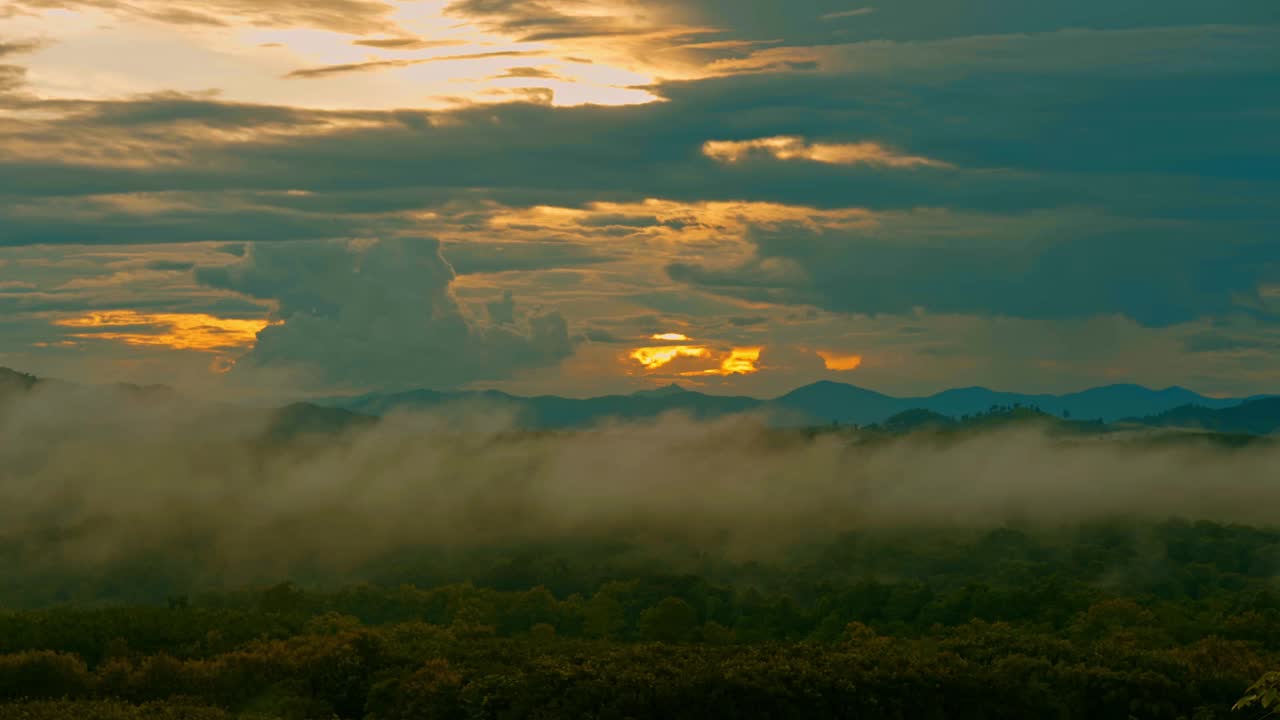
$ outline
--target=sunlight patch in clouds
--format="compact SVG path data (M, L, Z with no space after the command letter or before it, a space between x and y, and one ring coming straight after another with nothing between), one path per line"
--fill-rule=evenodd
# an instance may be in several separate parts
M745 347L741 348L733 348L721 362L720 367L703 370L698 372L681 373L686 376L705 375L718 375L722 376L755 374L760 369L756 366L764 347Z
M757 364L764 347L734 347L725 352L714 352L706 345L672 345L668 346L642 347L635 349L627 356L651 373L682 359L708 360L717 361L716 366L679 372L681 377L749 375L758 372ZM684 341L691 340L687 336L677 333L666 333L651 336L655 340Z
M896 168L933 167L950 167L948 163L928 158L902 154L874 142L844 143L810 143L800 136L776 136L751 140L735 141L707 141L703 146L703 155L722 163L738 163L753 156L766 155L778 160L806 160L825 164L848 165L862 164L875 166Z
M711 356L710 350L704 346L698 346L676 345L677 346L651 347L643 347L634 349L629 357L637 362L647 370L656 370L669 364L679 358L706 358Z
M834 371L852 371L862 366L864 360L862 355L821 350L816 353L824 362L826 369Z
M271 324L268 320L223 318L201 313L145 313L128 310L90 312L76 317L57 320L55 325L80 330L70 335L75 338L105 340L137 347L150 347L207 352L215 352L249 348L255 343L259 332Z
M880 223L880 215L869 210L857 207L828 209L771 202L731 201L687 202L655 198L651 198L638 202L594 202L575 208L544 205L522 208L500 208L489 217L488 224L493 230L508 233L521 233L536 229L540 237L549 232L581 237L616 228L644 238L674 242L707 241L720 243L734 236L740 236L750 227L797 224L815 227L847 229L872 229Z
M657 64L640 59L666 57L656 49L673 45L677 39L650 28L657 35L620 38L610 43L601 38L525 37L476 17L445 13L444 1L388 2L357 0L368 16L345 25L333 20L338 15L309 13L306 4L276 3L280 7L255 10L250 3L216 3L200 9L207 22L196 22L156 0L142 0L110 10L90 2L68 3L73 9L39 9L0 18L0 36L47 37L50 43L24 60L31 88L39 97L101 101L163 92L200 93L214 89L222 100L321 109L445 109L467 104L487 104L541 98L556 106L644 104L662 99L645 88L658 80ZM550 71L546 77L523 76L509 71L530 64L530 56ZM631 52L641 45L655 49L653 53Z

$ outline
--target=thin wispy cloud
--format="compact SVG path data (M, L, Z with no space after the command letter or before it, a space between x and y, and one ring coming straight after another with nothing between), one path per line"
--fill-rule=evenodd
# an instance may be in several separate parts
M371 72L385 69L407 67L438 62L465 61L509 57L536 57L545 54L537 51L495 51L493 52L473 53L432 57L428 58L382 60L299 69L289 73L284 77L303 79L361 72Z
M819 18L824 21L829 21L847 18L862 16L871 14L875 12L875 7L863 7L859 8L822 14Z

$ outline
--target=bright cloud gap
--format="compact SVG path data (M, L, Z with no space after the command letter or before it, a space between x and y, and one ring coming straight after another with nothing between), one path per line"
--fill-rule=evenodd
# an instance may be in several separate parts
M864 359L861 355L849 353L843 353L831 351L818 351L817 354L824 362L826 369L834 371L851 371L860 367L863 363Z
M774 136L749 140L733 141L711 140L703 144L703 154L707 157L722 163L738 163L755 156L768 156L780 161L805 160L824 164L843 165L868 165L881 167L900 168L932 167L939 168L951 167L948 163L925 157L903 154L875 142L841 143L811 143L801 136Z
M92 312L55 321L56 326L77 329L70 337L120 342L131 346L214 352L249 348L256 342L258 333L272 323L264 319L244 319L222 318L206 314L166 313L142 313L130 310Z

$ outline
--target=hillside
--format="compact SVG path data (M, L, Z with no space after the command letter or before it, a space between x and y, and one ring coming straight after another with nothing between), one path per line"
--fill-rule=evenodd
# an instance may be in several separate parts
M1195 405L1186 405L1158 414L1131 420L1136 423L1155 427L1192 429L1235 434L1268 435L1280 431L1280 397L1267 397L1246 401L1236 406L1216 409Z

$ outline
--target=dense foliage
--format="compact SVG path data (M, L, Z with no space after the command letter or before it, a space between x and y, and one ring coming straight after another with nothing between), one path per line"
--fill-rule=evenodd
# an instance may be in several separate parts
M853 535L766 563L687 558L681 573L671 573L674 562L615 549L559 547L501 551L430 565L388 567L387 578L468 575L438 585L366 584L328 591L285 584L251 590L171 596L151 606L72 605L0 612L0 718L437 718L842 717L875 718L1225 718L1250 685L1280 664L1280 531L1177 521L1151 526L1115 522L1057 531L923 531Z

